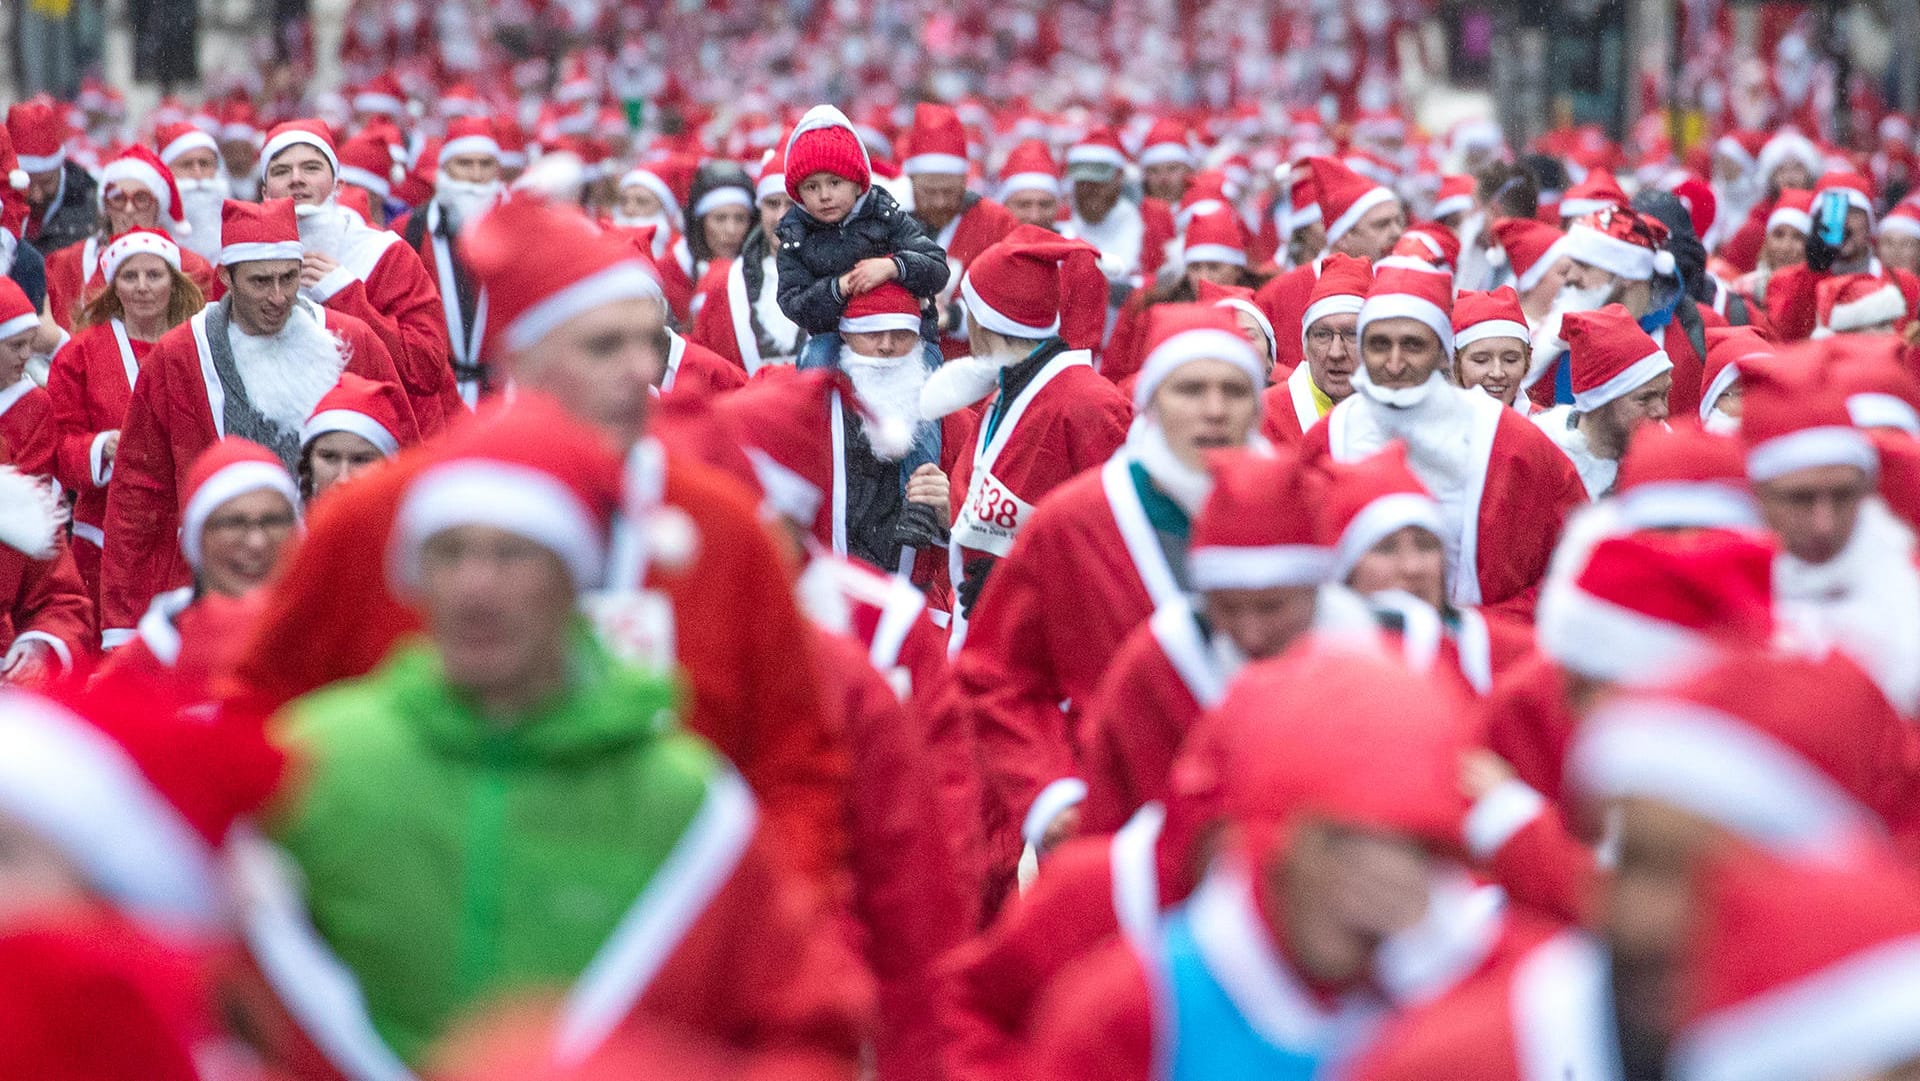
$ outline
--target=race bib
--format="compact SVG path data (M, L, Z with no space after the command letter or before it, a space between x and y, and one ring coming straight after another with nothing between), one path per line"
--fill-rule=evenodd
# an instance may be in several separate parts
M1017 496L988 471L982 470L973 473L964 507L951 535L954 541L964 547L987 552L997 557L1007 556L1022 524L1032 513L1034 507Z
M663 673L672 671L676 661L674 625L671 603L665 595L651 590L621 590L592 593L583 598L581 606L610 652L623 661Z

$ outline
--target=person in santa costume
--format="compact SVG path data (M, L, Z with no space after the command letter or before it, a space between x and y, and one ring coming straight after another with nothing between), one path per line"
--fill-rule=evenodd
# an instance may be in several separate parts
M172 238L191 235L191 227L185 223L182 199L169 169L148 148L133 145L104 167L100 188L102 204L99 229L80 243L60 250L47 257L47 286L50 311L60 328L74 333L81 311L109 282L103 275L105 249L114 238L134 229L164 232ZM220 290L211 264L194 251L180 251L180 268L205 296L218 300Z
M1114 939L1054 979L1039 1005L1034 1035L1036 1076L1142 1079L1159 1076L1314 1076L1343 1070L1397 1012L1500 973L1509 954L1538 938L1539 930L1510 923L1497 890L1477 885L1450 856L1458 842L1457 763L1469 740L1460 697L1392 660L1311 644L1245 671L1214 717L1222 743L1214 785L1223 825L1213 860L1190 895L1139 937ZM1327 686L1353 691L1339 711L1324 709ZM1383 776L1379 748L1396 748Z
M485 299L473 282L471 271L461 264L453 243L462 225L477 218L498 202L506 187L500 178L500 149L490 121L483 117L457 119L450 124L436 156L437 168L432 201L394 227L418 255L430 279L435 283L446 322L454 379L460 398L470 409L490 387L480 354L484 337Z
M1612 304L1595 312L1569 312L1562 322L1561 335L1568 343L1574 401L1536 414L1531 420L1562 450L1577 469L1590 499L1599 499L1612 489L1621 460L1635 431L1643 424L1665 422L1672 380L1672 362L1622 305Z
M804 335L778 304L779 282L776 230L793 203L786 189L784 145L762 164L755 188L758 221L743 242L740 256L728 262L725 273L709 275L695 304L695 318L689 337L752 375L768 364L793 364Z
M1707 363L1703 371L1703 391L1700 408L1700 423L1710 431L1726 434L1737 433L1742 409L1741 364L1768 360L1776 355L1775 346L1751 327L1735 328L1716 328L1709 332L1709 349Z
M55 472L59 432L52 418L53 404L50 395L31 378L26 368L35 351L35 340L41 331L41 318L18 285L10 279L0 280L0 456L27 474L50 478Z
M1349 636L1362 645L1376 633L1372 618L1357 596L1336 583L1334 549L1320 541L1312 505L1323 497L1308 467L1294 456L1221 451L1207 461L1214 487L1194 522L1191 555L1194 600L1180 594L1162 603L1115 651L1084 712L1086 796L1078 832L1097 836L1119 830L1144 805L1162 798L1174 759L1200 714L1219 705L1237 675L1249 663L1279 655L1303 635Z
M1556 299L1565 285L1569 265L1564 258L1563 232L1557 228L1528 218L1510 217L1495 223L1492 229L1511 275L1510 285L1515 289L1528 326L1537 329L1552 311Z
M1017 223L1052 229L1059 224L1059 201L1062 195L1060 169L1047 145L1040 140L1028 140L1017 145L1010 151L1000 170L997 197Z
M84 666L94 653L93 615L89 597L61 532L66 518L64 508L45 483L0 461L0 646L0 683L32 688L44 686Z
M1774 208L1765 220L1764 244L1760 247L1756 266L1736 280L1739 288L1763 305L1767 304L1768 287L1774 273L1778 270L1803 264L1806 258L1806 241L1811 228L1811 213L1813 194L1810 190L1789 190L1782 193Z
M695 172L684 208L684 221L679 239L671 247L677 264L688 280L704 291L710 272L740 257L746 237L753 224L755 199L753 179L738 165L712 159L701 164Z
M1530 366L1531 344L1527 320L1517 294L1510 285L1490 292L1461 291L1454 299L1453 324L1455 339L1454 381L1463 388L1478 388L1511 408L1521 401L1520 390Z
M350 372L343 372L337 385L322 398L301 428L301 446L296 470L303 505L312 503L332 488L397 455L402 448L418 442L418 433L409 420L403 390L395 383L372 381Z
M281 461L265 448L238 437L227 437L208 448L193 464L182 492L180 548L193 575L192 584L157 595L136 627L134 638L112 653L99 669L100 681L131 680L140 685L166 689L180 709L205 708L213 702L213 683L228 668L255 611L257 590L269 579L287 547L296 540L300 517L299 491Z
M364 321L378 336L400 374L422 435L432 436L463 409L450 362L447 318L437 288L417 254L393 231L375 229L336 201L339 165L330 131L319 121L303 120L284 123L272 131L262 152L264 200L292 199L296 206L302 247L301 296L313 303Z
M746 385L749 376L741 367L701 344L680 334L672 325L674 307L668 291L674 276L671 259L664 268L654 256L654 226L648 225L625 230L611 230L616 235L624 235L643 266L658 286L665 362L655 386L659 394L709 401Z
M1100 127L1089 133L1067 151L1065 181L1069 186L1069 220L1061 228L1062 234L1086 241L1099 251L1098 265L1108 284L1107 310L1115 312L1135 289L1155 278L1161 255L1158 245L1149 242L1147 222L1141 205L1122 195L1122 179L1129 159L1111 128ZM1172 238L1169 227L1159 241Z
M1277 365L1293 368L1304 359L1304 343L1297 352L1294 343L1306 329L1303 322L1328 253L1339 253L1374 263L1388 256L1407 226L1406 206L1387 188L1364 177L1334 158L1315 157L1307 160L1326 230L1325 252L1275 278L1262 287L1256 297L1278 332L1280 351Z
M159 159L172 173L181 198L182 219L190 226L177 240L184 249L191 250L210 264L217 260L220 244L219 229L221 204L233 194L233 185L225 171L218 145L212 135L187 123L162 124L154 130L155 145Z
M1920 274L1920 201L1906 200L1892 208L1882 220L1877 230L1876 253L1885 266Z
M599 433L535 394L449 437L437 459L406 480L383 562L391 585L420 610L425 637L399 647L371 673L292 702L272 730L301 770L266 824L275 850L252 844L240 853L249 956L290 1022L265 1029L288 1042L274 1059L304 1058L333 1076L357 1076L371 1064L402 1077L466 1010L495 995L569 987L555 1020L554 1053L562 1062L584 1060L633 1012L678 1022L758 1057L761 1068L811 1063L817 1077L852 1077L871 990L764 827L748 785L713 748L678 727L671 672L617 659L577 611L583 593L602 587L613 563L611 530L620 506L621 465ZM457 822L480 783L494 789L498 815L481 833ZM363 843L373 829L385 838L376 856Z
M1094 371L1090 351L1073 348L1063 334L1075 321L1105 317L1096 297L1076 296L1082 307L1074 309L1064 291L1073 265L1086 269L1098 258L1091 246L1024 224L978 257L963 278L960 292L967 309L971 356L950 361L929 376L921 395L921 415L929 421L962 413L997 391L965 441L956 440L948 491L961 496L952 513L948 573L956 593L954 636L956 647L964 641L966 619L996 561L1007 555L1039 500L1081 472L1103 463L1124 441L1132 409L1116 389Z
M49 98L39 97L13 103L7 111L6 123L20 168L29 178L24 188L29 209L20 236L47 257L94 234L99 209L96 200L97 182L82 164L68 153L69 131L62 108Z
M182 250L166 233L134 229L113 239L101 254L101 276L108 284L80 314L78 335L54 354L47 383L58 441L53 471L63 488L74 493L73 526L75 558L97 606L107 497L121 429L140 367L159 338L199 312L205 303L197 285L182 272Z
M1300 321L1302 325L1302 360L1285 379L1264 391L1262 434L1277 445L1295 445L1324 416L1353 393L1352 377L1362 363L1357 332L1358 316L1372 281L1372 267L1366 260L1334 252L1325 257Z
M685 326L694 316L694 282L683 268L678 258L667 258L680 247L679 230L684 219L675 190L667 177L676 175L691 178L692 163L672 159L665 162L643 163L627 171L617 182L619 202L607 219L614 228L638 230L651 227L650 253L660 272L663 289L676 320Z
M969 158L965 128L951 106L924 101L915 106L913 123L904 138L901 171L909 183L912 195L912 215L947 254L950 269L947 287L938 298L942 355L949 358L966 355L969 351L965 336L965 309L955 296L962 275L981 251L1004 238L1018 223L1004 206L968 189Z
M1895 283L1905 302L1905 318L1912 319L1920 302L1920 278L1911 272L1883 265L1873 253L1872 243L1875 215L1871 182L1857 174L1835 173L1822 177L1814 189L1804 263L1775 271L1770 281L1767 304L1769 316L1780 341L1791 342L1808 338L1817 326L1820 285L1834 275L1866 274Z
M1396 439L1407 443L1410 466L1443 509L1450 602L1462 606L1510 607L1517 616L1527 613L1566 516L1587 498L1574 467L1543 432L1494 398L1455 386L1448 379L1453 350L1449 278L1422 265L1379 267L1357 321L1363 363L1352 376L1356 391L1304 436L1303 447L1347 463L1368 457Z
M1239 286L1220 285L1203 279L1196 283L1196 297L1199 302L1226 310L1232 317L1260 359L1271 383L1276 355L1275 333L1265 314L1254 301L1254 289Z
M971 616L969 634L955 661L956 697L969 714L979 742L997 829L1018 835L1038 853L1072 832L1086 787L1079 770L1084 753L1082 717L1115 650L1153 611L1193 587L1192 524L1214 485L1203 460L1209 451L1249 444L1258 419L1261 364L1226 313L1204 305L1158 308L1154 339L1134 390L1135 419L1121 448L1102 466L1082 473L1041 501L988 581Z
M1172 282L1135 289L1121 308L1100 361L1100 372L1126 390L1140 366L1152 307L1163 304L1192 303L1199 300L1199 285L1204 282L1220 286L1251 289L1261 283L1247 271L1248 256L1245 248L1244 227L1230 207L1220 206L1210 212L1192 217L1179 244L1175 245L1179 275Z
M1845 393L1832 368L1840 342L1811 344L1784 353L1773 363L1744 364L1740 438L1747 448L1747 469L1766 523L1784 549L1774 572L1781 622L1793 643L1812 650L1836 649L1852 656L1873 675L1895 706L1908 717L1920 711L1920 566L1916 566L1914 535L1876 494L1879 456L1870 437L1853 425Z
M1810 338L1825 338L1840 334L1889 335L1898 333L1909 321L1910 316L1907 299L1895 282L1886 278L1868 274L1837 274L1821 281L1816 291L1817 321Z
M298 458L300 430L313 408L347 370L370 379L400 382L392 360L371 327L352 316L320 307L298 293L302 262L293 202L282 199L260 204L228 202L223 220L222 278L229 295L162 336L140 368L121 429L107 501L102 557L100 626L105 647L125 643L153 596L186 583L190 576L172 539L191 463L222 436L242 436L269 447L290 472Z
M680 668L689 683L687 726L712 741L742 771L763 805L766 821L808 876L825 890L839 871L847 762L837 735L824 720L817 667L791 648L806 633L786 567L757 516L754 496L700 461L698 443L648 432L661 365L659 290L630 244L597 228L580 213L519 193L464 231L459 244L494 307L484 353L518 388L551 395L625 454L626 507L621 516L612 589L592 600L601 632L620 654ZM419 628L419 616L364 568L381 566L405 483L438 456L431 441L333 492L317 506L306 535L269 594L266 610L237 665L227 704L244 715L262 716L303 693L372 671L397 641ZM547 241L529 252L522 240L532 234Z

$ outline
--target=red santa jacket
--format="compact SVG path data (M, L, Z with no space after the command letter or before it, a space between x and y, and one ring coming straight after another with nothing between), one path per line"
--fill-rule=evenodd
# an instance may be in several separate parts
M1811 335L1818 322L1817 289L1820 282L1832 276L1830 272L1816 272L1803 263L1777 270L1769 281L1767 289L1767 313L1780 342L1803 341ZM1895 282L1906 299L1907 319L1913 319L1920 310L1920 277L1905 269L1886 267L1876 257L1871 258L1867 273Z
M50 559L36 560L12 548L0 544L0 659L24 638L46 644L59 659L58 667L66 671L84 670L94 654L93 607L66 543L62 541Z
M212 363L205 350L206 315L204 311L160 338L144 363L129 402L108 496L101 580L102 606L100 626L109 646L126 641L153 596L186 583L190 576L177 541L179 493L197 456L224 435L224 392L216 376L209 382ZM357 318L324 309L324 326L340 338L347 358L345 369L372 380L396 383L400 380L385 346L371 328Z
M668 334L669 345L665 371L659 388L662 394L691 395L709 399L744 386L748 378L744 369L697 342L693 342L669 329Z
M691 526L693 555L679 566L652 559L623 582L663 593L671 607L673 654L691 688L688 729L708 739L740 769L763 804L766 820L798 865L825 889L843 865L844 797L849 767L842 735L825 717L817 667L794 644L806 641L807 627L793 599L791 571L757 517L757 503L738 483L678 452L662 455L658 444L646 439L630 454L630 481ZM302 542L266 599L266 611L244 648L224 700L246 714L263 718L293 698L335 681L365 674L384 658L394 641L420 627L417 613L396 601L376 568L382 567L396 507L409 480L433 461L438 450L430 443L411 449L317 504Z
M744 271L738 259L716 261L699 283L695 313L689 339L711 350L723 359L738 366L749 375L758 371L763 362L758 341L750 320L753 302L747 295ZM763 290L773 284L769 281L762 284Z
M1705 389L1703 382L1704 361L1678 317L1670 320L1661 331L1661 348L1666 351L1673 365L1671 372L1672 379L1668 402L1670 414L1676 416L1697 416L1701 399ZM1552 378L1541 378L1526 393L1542 410L1554 406L1555 382ZM1726 318L1707 305L1694 304L1705 329L1729 326ZM1555 365L1567 363L1567 357L1563 354Z
M132 340L117 319L111 323L88 328L62 346L52 359L47 385L57 437L54 474L64 488L74 494L73 535L80 543L75 550L76 561L97 605L107 497L113 467L100 456L105 436L122 428L140 365L153 349L153 343Z
M65 247L47 256L45 262L47 297L52 317L62 329L72 332L82 308L105 287L99 264L99 257L103 249L97 236L89 236L84 242ZM201 255L183 247L180 251L182 273L195 283L208 303L218 301L225 293L213 268Z
M0 461L6 461L22 473L35 476L54 477L58 441L51 396L28 376L23 375L11 386L0 390Z
M1470 811L1463 831L1469 849L1490 876L1507 888L1516 901L1565 920L1577 920L1587 907L1595 866L1591 850L1571 834L1563 780L1566 755L1578 722L1568 701L1572 692L1567 673L1537 650L1515 663L1498 681L1484 711L1486 745L1514 769L1517 780L1480 798Z
M1291 446L1299 444L1305 435L1323 416L1314 397L1310 366L1303 360L1282 380L1274 383L1262 392L1262 412L1260 430L1268 440L1278 446Z
M934 239L946 250L950 271L947 285L939 299L943 310L952 302L964 273L977 255L1006 236L1018 223L999 202L969 193L961 212L935 235ZM968 355L971 349L962 326L942 335L940 344L943 355L948 358Z
M214 703L216 685L230 672L252 624L262 611L263 594L256 592L246 598L233 598L211 593L195 598L191 586L158 595L140 620L133 638L102 661L95 678L97 684L112 685L127 681L149 693L165 694L176 709L194 709Z

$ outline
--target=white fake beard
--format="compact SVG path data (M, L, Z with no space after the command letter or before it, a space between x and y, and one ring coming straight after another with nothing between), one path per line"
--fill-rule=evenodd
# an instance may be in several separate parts
M451 214L455 229L472 220L496 203L505 187L499 180L485 183L466 182L453 179L441 172L435 182L435 201L439 203L444 213Z
M316 205L299 204L295 208L300 239L305 251L323 253L337 259L348 229L347 216L351 216L353 212L338 206L330 196L324 203Z
M970 355L949 360L926 377L920 398L920 413L925 420L935 420L970 406L987 396L997 386L1000 372L1020 359L1016 356Z
M1366 368L1363 364L1357 367L1351 379L1354 389L1373 402L1392 410L1408 410L1423 404L1435 391L1436 387L1449 386L1450 382L1444 372L1436 369L1425 382L1413 387L1397 388L1386 388L1372 383Z
M1191 516L1198 516L1212 490L1213 482L1212 475L1204 469L1195 469L1179 459L1166 440L1163 430L1151 415L1143 414L1135 419L1128 432L1126 446L1161 491L1175 501Z
M336 385L347 363L348 346L320 323L320 317L305 306L298 304L279 333L269 337L248 335L233 326L229 335L235 363L252 405L267 419L296 436L323 396Z
M1613 298L1614 286L1606 285L1583 289L1567 283L1558 291L1550 308L1548 317L1558 327L1559 318L1569 313L1595 311L1603 307Z
M1714 407L1709 413L1703 424L1704 429L1710 433L1730 435L1737 435L1740 430L1740 418L1731 416Z
M217 175L211 178L178 181L184 216L192 231L176 240L180 245L211 261L215 260L221 245L221 212L224 201L231 197L231 184L225 176Z
M859 397L882 428L904 426L910 431L922 423L921 394L929 375L918 351L898 359L863 356L843 347L839 364L851 380ZM877 439L878 431L873 422L862 417L870 441Z
M648 215L628 215L616 210L611 215L612 224L624 228L637 228L651 225L656 228L656 239L659 239L660 232L671 229L671 224L664 212Z

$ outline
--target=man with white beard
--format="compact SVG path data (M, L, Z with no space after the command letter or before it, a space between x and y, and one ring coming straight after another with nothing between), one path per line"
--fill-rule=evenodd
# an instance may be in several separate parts
M438 154L434 196L425 209L410 215L402 230L408 246L414 249L437 287L451 346L450 359L459 395L470 408L491 385L479 348L485 332L486 298L459 257L453 242L463 224L475 219L498 203L504 191L501 174L500 149L489 118L468 117L452 120Z
M293 472L306 419L345 370L373 380L400 382L391 358L378 336L362 320L320 307L299 294L303 255L293 203L285 199L258 204L229 201L224 208L220 276L228 295L160 338L142 365L121 432L107 508L102 563L101 619L103 645L111 649L127 640L155 594L187 584L191 577L175 540L181 509L178 500L193 462L203 450L226 435L246 438L270 448Z
M156 132L156 142L161 160L173 173L190 231L174 239L183 249L194 252L211 263L217 259L221 245L220 224L222 205L231 194L231 183L224 174L217 144L211 135L192 125L183 122L161 126Z
M1461 606L1502 606L1522 616L1529 613L1565 518L1588 498L1574 465L1539 428L1495 398L1453 385L1448 379L1454 346L1449 278L1416 261L1390 257L1381 262L1357 321L1362 363L1352 379L1355 390L1303 438L1306 454L1330 452L1337 461L1356 462L1399 440L1407 445L1409 465L1441 506L1451 603Z
M298 208L300 236L305 252L299 286L305 299L362 320L378 334L398 370L423 438L430 438L464 410L449 361L450 347L446 316L439 293L418 256L394 232L371 228L357 213L337 203L339 160L326 124L316 120L298 120L281 124L272 131L261 154L264 165L263 197L268 200L291 198Z

